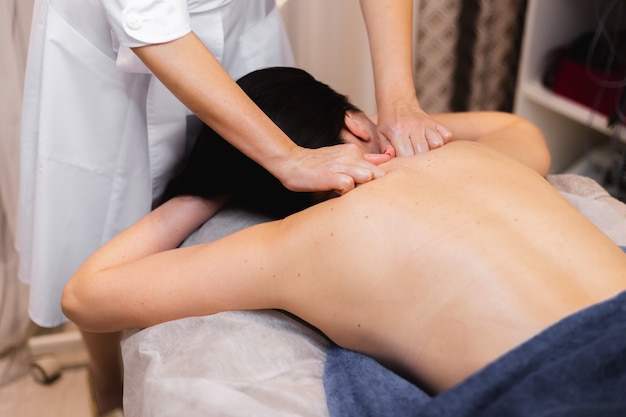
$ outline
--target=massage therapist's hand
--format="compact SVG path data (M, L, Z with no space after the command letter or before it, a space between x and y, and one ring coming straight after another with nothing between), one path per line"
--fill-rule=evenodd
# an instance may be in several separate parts
M376 165L390 160L392 156L381 154L364 154L355 144L342 144L333 146L314 149L299 147L293 148L288 160L281 164L283 168L277 176L284 186L293 191L323 191L334 190L340 194L344 194L353 189L359 184L365 183L384 175L384 171Z
M452 134L447 128L429 117L421 108L416 100L398 101L393 105L381 108L378 115L378 135L380 147L384 151L396 156L409 156L425 152L442 146L452 141Z
M339 145L331 148L307 149L296 146L257 106L232 79L198 37L193 32L171 42L134 48L136 54L160 81L196 115L231 144L250 157L279 179L284 186L293 191L323 191L334 190L342 194L348 192L358 184L364 183L383 175L383 171L375 165L390 159L390 155L364 157L355 145Z

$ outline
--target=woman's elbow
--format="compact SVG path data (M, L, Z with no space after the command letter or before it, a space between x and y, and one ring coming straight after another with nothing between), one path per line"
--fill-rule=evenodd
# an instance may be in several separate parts
M61 301L61 307L64 315L81 329L94 332L103 331L98 325L97 321L95 320L98 316L97 310L97 304L94 300L93 295L94 290L93 286L83 282L82 277L75 275L70 280L63 289Z
M80 327L81 317L81 312L83 311L81 294L75 276L65 286L62 293L61 304L62 311L66 317Z
M528 120L524 120L529 131L529 147L532 147L532 165L533 169L543 176L548 174L551 164L551 155L544 135L540 129L534 124Z
M518 154L525 164L543 176L547 175L549 171L551 163L551 157L545 137L542 131L532 122L518 115L508 114L508 116L512 121L510 126L514 126L518 133L515 139L522 148L519 147Z

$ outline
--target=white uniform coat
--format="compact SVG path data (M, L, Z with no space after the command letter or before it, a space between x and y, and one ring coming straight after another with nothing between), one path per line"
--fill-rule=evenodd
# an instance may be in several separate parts
M33 16L24 95L21 148L21 178L18 240L21 279L30 284L30 317L40 326L55 326L66 321L60 309L60 298L63 287L76 268L98 247L149 211L153 200L163 188L174 165L185 153L188 111L147 69L130 51L130 47L174 40L194 30L234 79L261 67L294 64L278 9L271 0L37 0Z

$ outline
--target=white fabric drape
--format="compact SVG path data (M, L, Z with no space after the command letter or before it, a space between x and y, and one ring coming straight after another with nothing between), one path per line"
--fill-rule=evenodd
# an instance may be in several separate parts
M30 321L27 314L28 288L18 280L17 273L18 262L14 242L17 212L19 163L19 136L23 81L33 0L0 0L0 354L24 342Z

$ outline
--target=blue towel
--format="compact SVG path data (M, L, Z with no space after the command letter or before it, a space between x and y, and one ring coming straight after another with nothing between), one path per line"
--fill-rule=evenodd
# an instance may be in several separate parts
M325 365L324 382L330 417L401 416L430 417L518 417L626 417L626 291L616 297L576 313L562 320L520 346L506 354L456 386L434 397L430 397L423 391L366 356L337 347L329 349Z
M430 400L430 396L406 380L381 365L373 359L365 355L335 346L331 346L327 353L324 372L324 385L327 403L331 417L401 416L406 415L406 410L416 410Z

